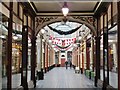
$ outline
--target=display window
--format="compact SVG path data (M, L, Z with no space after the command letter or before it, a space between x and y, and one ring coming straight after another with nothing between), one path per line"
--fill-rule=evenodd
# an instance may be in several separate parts
M110 85L114 87L115 88L119 87L118 86L118 64L117 59L118 61L117 50L118 50L117 45L117 25L115 26L111 29L108 31L108 52L109 66L109 81Z
M8 29L8 17L2 14L2 22L0 22L0 47L1 51L0 49L1 52L0 57L2 61L2 88L6 88L7 86L7 43Z
M103 80L103 35L101 35L100 44L100 79Z

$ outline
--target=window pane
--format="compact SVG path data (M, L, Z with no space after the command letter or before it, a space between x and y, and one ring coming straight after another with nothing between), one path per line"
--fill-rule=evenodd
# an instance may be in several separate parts
M117 26L114 27L110 30L108 32L108 43L109 47L108 45L109 55L109 59L108 57L109 61L109 71L110 69L109 74L109 81L110 85L114 87L115 88L119 87L118 86L118 75L117 71L118 73L118 68L117 63L118 65L117 58Z
M1 59L0 60L2 60L2 88L7 88L7 55L6 57L7 51L7 43L8 29L8 19L5 15L1 15L2 17L2 22L0 22L0 47L1 51L0 49L1 53L0 51L1 55L0 53L1 56L0 57Z

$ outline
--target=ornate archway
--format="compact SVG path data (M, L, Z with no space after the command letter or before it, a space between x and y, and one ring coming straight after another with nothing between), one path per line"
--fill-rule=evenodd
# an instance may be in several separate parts
M35 28L36 26L35 30L36 28L35 32L36 30L35 34L36 36L43 27L52 23L63 21L64 17L59 17L61 16L57 17L58 16L50 17L42 17L38 16L37 18L36 16L36 20L35 24L36 22L35 26L36 24ZM75 17L70 16L70 17L65 18L69 21L76 22L83 24L84 24L90 29L94 36L98 35L96 33L96 29L93 25L94 22L92 17L87 17L73 16Z

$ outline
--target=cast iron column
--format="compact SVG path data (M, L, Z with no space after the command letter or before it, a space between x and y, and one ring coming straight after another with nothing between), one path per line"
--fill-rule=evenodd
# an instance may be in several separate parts
M35 31L32 31L32 39L31 44L32 42L31 53L31 80L33 81L34 85L35 88L36 86L36 82L35 75L36 61L36 40Z
M96 66L95 74L96 72L95 81L95 86L97 86L98 79L100 79L100 38L99 34L100 24L100 18L98 18L97 21L97 26L98 24L97 29L97 35L95 39L96 43L96 63L95 68Z
M49 71L48 64L48 44L46 42L46 67L47 71ZM49 63L49 65L50 65L50 64Z
M108 21L104 19L107 19L107 17L105 18L105 15L103 16L103 80L104 82L103 82L103 89L105 89L107 85L109 84L109 60L108 60L108 30L107 30L107 25L105 23L108 23L104 21ZM107 75L105 74L106 71L105 68L107 68ZM106 14L106 13L105 13ZM106 25L106 26L105 25ZM107 66L106 66L107 65Z
M28 58L28 26L23 26L22 35L22 71L21 84L24 88L24 90L27 90L28 89L27 78L27 72Z
M43 62L42 64L43 58L43 47L42 49L43 44L42 40L43 36L41 34L40 36L40 70L43 74Z
M78 45L78 66L80 70L80 47Z
M91 63L92 61L91 65L92 63L92 71L94 71L94 39L92 35L91 40L91 60L92 58Z
M7 20L9 20L8 23L8 32L7 45L7 61L8 59L7 68L7 89L10 90L11 90L12 86L12 33L13 27L12 23L13 19L13 2L10 2L10 18Z
M82 67L81 71L82 69L81 73L83 74L84 70L84 51L82 49Z
M43 42L43 48L44 46L43 51L44 49L43 56L43 69L46 74L45 67L45 45L46 47L45 43L46 41Z
M90 70L90 52L89 52L89 47L87 47L87 45L86 45L86 61L87 61L87 70ZM87 43L86 43L87 44Z

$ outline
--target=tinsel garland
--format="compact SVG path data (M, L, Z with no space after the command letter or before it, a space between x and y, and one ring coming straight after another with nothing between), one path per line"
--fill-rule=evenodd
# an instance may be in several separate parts
M70 44L67 46L63 47L56 44L56 46L62 49L68 48L71 44Z
M81 25L78 27L69 31L64 31L58 30L54 28L52 28L52 27L48 25L49 28L54 31L61 35L66 35L71 34L78 30L82 25Z

